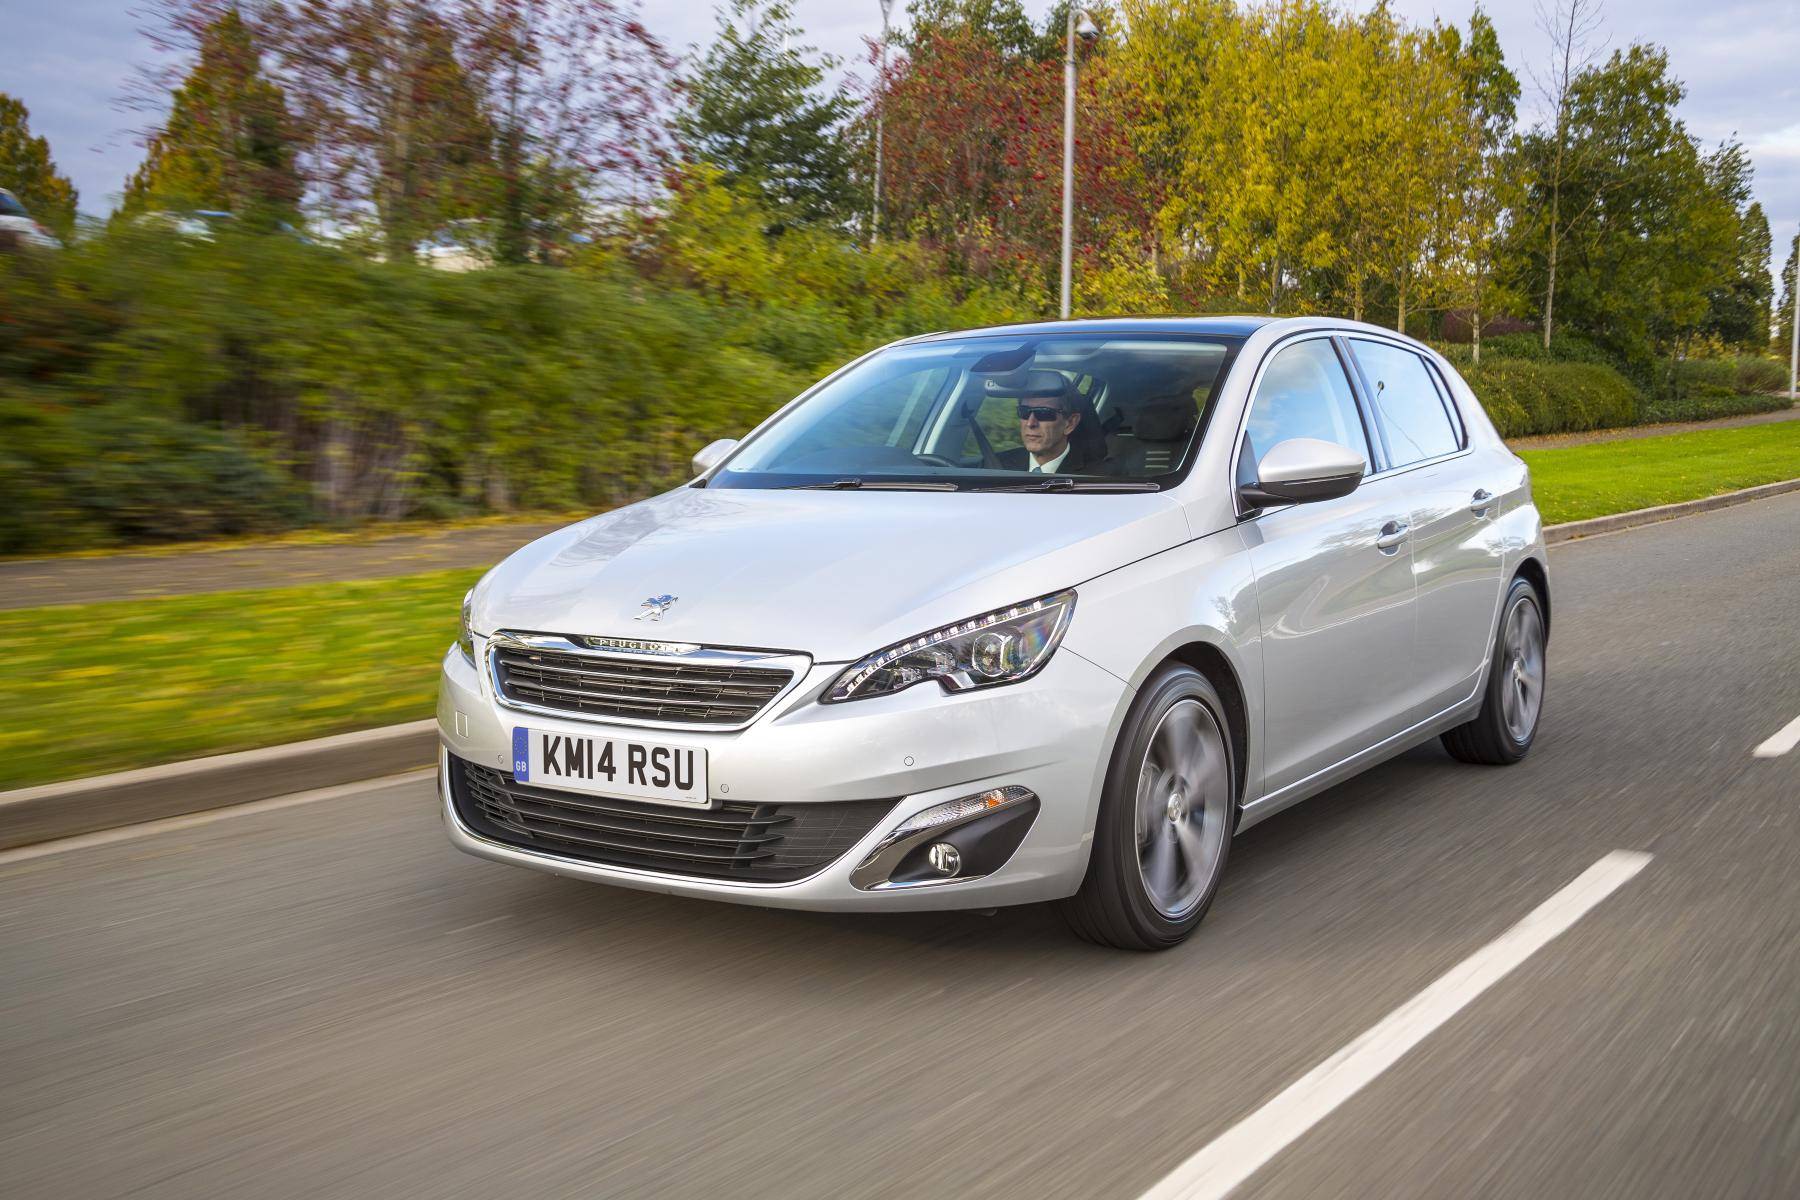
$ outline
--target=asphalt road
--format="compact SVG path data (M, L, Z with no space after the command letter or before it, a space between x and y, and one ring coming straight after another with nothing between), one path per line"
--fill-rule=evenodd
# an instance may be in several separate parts
M1649 866L1284 1149L1236 1193L1248 1197L1783 1197L1800 1195L1800 752L1755 759L1750 751L1800 713L1800 494L1557 547L1549 696L1537 751L1516 769L1470 768L1427 746L1245 833L1213 914L1189 945L1161 956L1121 955L1073 942L1046 910L872 918L759 911L606 889L478 862L448 849L421 779L51 854L0 859L0 1193L8 1197L687 1197L1135 1196L1487 943L1611 850L1650 852Z

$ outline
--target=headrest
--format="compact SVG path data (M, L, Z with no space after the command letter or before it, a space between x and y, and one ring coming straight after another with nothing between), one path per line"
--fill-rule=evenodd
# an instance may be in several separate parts
M1065 409L1071 407L1072 390L1066 377L1059 372L1047 369L1032 369L990 378L984 381L985 394L990 397L1028 399L1052 399L1060 401Z
M1196 411L1191 398L1172 397L1153 401L1138 410L1135 416L1133 432L1139 440L1158 441L1174 441L1183 437L1190 429Z

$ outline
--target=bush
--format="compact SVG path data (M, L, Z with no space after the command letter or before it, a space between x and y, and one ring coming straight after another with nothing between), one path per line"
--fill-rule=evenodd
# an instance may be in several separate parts
M455 274L364 260L328 246L227 228L202 241L124 223L57 254L0 261L0 506L0 553L210 536L292 525L517 510L603 509L643 497L687 479L691 453L715 437L741 434L825 372L897 336L1025 317L1018 295L952 280L932 258L901 242L868 249L816 232L768 235L757 211L705 184L676 195L653 237L618 250L590 249L573 268L509 267Z
M1503 437L1573 432L1633 424L1638 418L1641 397L1631 383L1612 367L1598 363L1489 359L1485 352L1482 366L1463 369L1463 375Z
M0 554L44 552L115 543L181 540L277 531L303 524L308 514L305 494L289 473L238 434L109 406L72 410L10 398L0 403Z
M1533 333L1512 333L1484 339L1482 343L1482 367L1496 360L1522 360L1536 362L1585 363L1612 366L1614 361L1595 344L1577 335L1561 334L1554 337L1550 349L1545 349L1540 335ZM1433 344L1437 350L1461 368L1472 364L1472 346L1467 343Z

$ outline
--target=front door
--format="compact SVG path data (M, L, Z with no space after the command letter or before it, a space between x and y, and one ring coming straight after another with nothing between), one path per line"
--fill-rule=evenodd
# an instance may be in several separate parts
M1256 579L1264 672L1264 796L1291 786L1404 729L1414 677L1415 591L1410 530L1412 507L1402 478L1374 479L1336 500L1269 508L1241 524ZM1268 360L1256 384L1238 465L1240 483L1253 477L1257 456L1289 437L1310 437L1335 442L1360 453L1373 468L1369 431L1337 348L1328 335L1287 343Z

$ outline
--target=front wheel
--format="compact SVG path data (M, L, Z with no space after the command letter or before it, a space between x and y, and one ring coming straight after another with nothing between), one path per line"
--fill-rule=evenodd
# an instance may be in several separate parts
M1137 950L1166 949L1185 940L1206 913L1222 878L1236 816L1235 772L1228 721L1218 692L1200 672L1184 665L1168 665L1155 674L1140 693L1120 733L1100 805L1088 873L1079 892L1061 905L1066 919L1078 935L1104 945Z
M1540 597L1531 582L1518 577L1509 589L1493 651L1483 704L1474 719L1441 735L1446 750L1461 762L1506 766L1520 760L1530 751L1539 725L1546 675L1546 634Z

